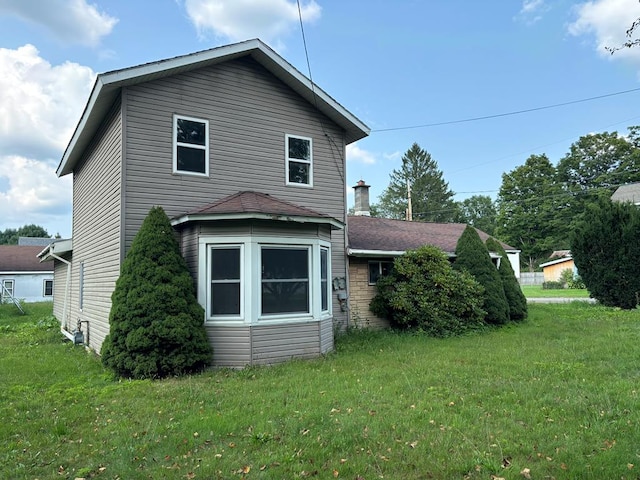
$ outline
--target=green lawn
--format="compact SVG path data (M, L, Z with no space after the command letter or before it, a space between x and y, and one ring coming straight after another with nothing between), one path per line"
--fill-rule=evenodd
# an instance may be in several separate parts
M521 286L522 291L527 298L589 298L589 292L585 289L543 289L542 286Z
M640 473L640 310L623 311L585 304L531 305L527 322L460 338L435 339L406 334L359 332L339 338L336 352L315 361L294 361L277 367L211 371L198 376L160 381L116 381L103 370L97 357L64 341L49 321L38 322L51 307L30 306L30 318L16 316L9 305L0 308L0 478L21 479L174 479L293 479L297 478L392 479L585 479L636 479Z

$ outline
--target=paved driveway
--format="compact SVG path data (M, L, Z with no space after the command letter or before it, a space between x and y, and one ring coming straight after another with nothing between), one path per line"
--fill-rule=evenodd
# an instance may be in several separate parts
M560 297L534 297L530 298L526 298L528 303L554 303L552 304L559 303L570 303L575 301L579 302L596 303L596 300L592 298L582 298Z

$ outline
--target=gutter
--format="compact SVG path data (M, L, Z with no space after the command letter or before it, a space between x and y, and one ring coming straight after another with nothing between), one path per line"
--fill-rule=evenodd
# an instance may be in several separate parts
M50 255L51 257L64 263L67 265L67 271L65 289L65 293L63 311L63 319L61 322L60 331L66 338L75 343L75 339L73 334L67 331L64 327L64 322L66 322L67 316L67 308L68 304L69 290L71 275L71 262L64 259L54 253L50 251Z

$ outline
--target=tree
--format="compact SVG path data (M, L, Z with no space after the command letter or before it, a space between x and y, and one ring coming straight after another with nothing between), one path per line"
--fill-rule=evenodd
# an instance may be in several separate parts
M608 199L601 199L587 207L587 215L576 225L571 244L571 250L574 261L580 275L591 295L604 305L629 309L636 308L640 302L640 273L638 269L640 262L640 210L630 203L613 202Z
M490 235L493 235L496 227L497 211L495 203L490 196L484 195L474 195L458 203L458 208L460 213L459 222L468 224Z
M615 52L624 48L632 48L640 45L640 38L633 38L636 34L636 30L640 29L640 17L633 21L630 27L626 30L625 35L627 39L623 44L615 47L606 47L604 48L613 55Z
M609 198L618 186L622 184L640 181L640 150L637 145L638 139L638 127L630 127L630 139L626 139L615 132L605 132L583 136L571 145L570 150L558 163L557 168L558 179L570 195L567 201L569 218L573 220L583 214L587 205L596 202L598 197Z
M394 169L390 176L390 182L387 188L383 191L378 205L380 214L385 217L399 219L404 219L408 204L408 193L407 188L409 182L411 190L412 211L413 220L418 221L448 222L454 221L457 216L456 204L453 200L454 193L450 189L435 161L428 152L423 149L415 142L402 157L402 167L398 170Z
M194 284L185 261L181 255L169 220L162 207L153 207L141 226L121 267L121 272L112 295L112 305L110 315L110 332L102 345L102 363L121 377L142 378L158 378L195 372L204 369L211 361L211 348L203 326L204 312L196 300Z
M501 244L494 237L489 237L485 243L489 251L501 255L501 259L498 271L502 280L504 290L507 302L509 306L509 316L511 320L516 321L522 320L526 318L528 313L527 301L518 282L506 252Z
M474 228L468 225L460 236L456 248L456 258L453 266L456 270L465 271L472 275L485 290L483 308L487 313L485 321L488 323L498 325L507 323L509 319L509 309L501 277L491 259L487 248Z
M14 229L8 228L1 232L0 233L0 244L8 244L17 245L19 237L36 237L49 238L50 236L48 232L41 226L33 224L29 224L23 226L18 229Z
M411 251L407 251L404 255L395 259L393 268L390 274L379 279L377 285L377 294L371 302L370 308L378 316L388 318L393 326L406 329L418 329L432 336L441 337L459 334L483 328L485 313L482 309L483 290L470 274L453 270L445 254L438 248L427 245Z
M502 182L497 199L498 209L496 236L511 246L521 250L523 260L532 273L540 261L546 259L553 250L569 248L568 220L563 217L567 209L565 192L557 181L556 170L545 154L541 155L531 155L522 166L502 175Z

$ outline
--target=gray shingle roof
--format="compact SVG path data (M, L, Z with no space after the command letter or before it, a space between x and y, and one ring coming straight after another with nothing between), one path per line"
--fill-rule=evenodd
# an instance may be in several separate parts
M42 246L0 245L0 272L28 272L32 271L53 272L53 262L41 263L37 255L43 250Z
M635 204L640 204L640 182L620 186L613 194L611 198L613 201L624 202L629 201Z
M405 251L409 249L414 249L426 244L436 246L448 253L454 253L457 242L467 225L460 223L439 223L415 222L363 216L349 216L347 220L349 241L348 245L351 250L386 251ZM482 231L476 229L484 242L490 236ZM516 250L503 243L504 250Z

